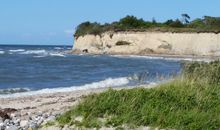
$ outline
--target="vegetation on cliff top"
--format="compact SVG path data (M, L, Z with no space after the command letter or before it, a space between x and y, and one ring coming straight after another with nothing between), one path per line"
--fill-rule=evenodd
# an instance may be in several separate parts
M142 19L140 19L134 16L127 16L123 18L118 21L110 23L102 24L95 22L94 23L88 22L81 23L76 29L75 35L73 36L77 37L82 36L88 34L100 35L102 33L108 31L112 31L116 32L121 31L151 31L172 32L210 32L219 33L220 31L220 17L215 17L205 16L202 18L198 18L194 20L190 21L190 16L186 14L182 14L182 16L181 20L179 19L173 20L171 19L164 22L158 22L154 19L151 21L146 21Z
M151 89L139 88L119 90L119 91L111 89L101 94L95 94L85 97L80 104L64 114L57 119L60 125L66 125L64 124L75 125L81 127L94 127L99 128L103 126L110 126L123 128L121 127L125 125L132 128L143 126L148 126L164 128L181 129L216 129L220 128L220 75L219 77L220 69L220 61L217 61L209 63L198 62L192 63L186 63L183 67L182 75L178 77L174 80ZM75 119L79 117L83 117L81 121Z

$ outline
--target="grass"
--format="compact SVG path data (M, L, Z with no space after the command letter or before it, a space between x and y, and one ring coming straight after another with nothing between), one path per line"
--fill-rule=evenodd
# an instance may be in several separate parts
M182 129L190 130L191 129L216 129L220 128L220 87L214 69L220 69L220 61L209 63L189 63L184 65L183 75L168 83L162 84L155 88L149 89L139 88L119 90L119 91L111 89L103 93L90 95L84 98L80 104L56 119L60 125L66 125L64 124L75 125L80 127L99 128L103 126L113 126L121 129L123 125L131 128L135 128L141 126L147 126L163 128ZM83 121L76 121L76 117L83 117ZM200 76L204 73L207 73L207 75ZM216 78L214 81L212 77ZM198 75L198 78L194 77Z

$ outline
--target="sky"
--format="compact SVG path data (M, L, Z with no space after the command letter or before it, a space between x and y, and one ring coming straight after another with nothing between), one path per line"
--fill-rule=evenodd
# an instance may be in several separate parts
M127 15L132 15L151 21L153 17L158 21L162 22L168 19L172 19L181 18L181 14L187 13L192 19L205 16L206 15L219 17L220 7L220 0L0 0L0 44L11 44L46 45L73 45L73 34L77 25L83 22L87 21L104 23L116 21L123 17Z

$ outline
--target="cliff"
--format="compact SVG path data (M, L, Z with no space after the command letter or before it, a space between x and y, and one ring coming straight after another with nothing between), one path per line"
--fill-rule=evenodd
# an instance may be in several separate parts
M82 52L94 54L119 54L140 55L157 54L180 55L185 55L208 56L220 56L220 34L210 33L182 33L160 32L119 32L115 33L111 32L106 32L100 35L88 35L82 36L75 38L75 43L73 48L73 52Z

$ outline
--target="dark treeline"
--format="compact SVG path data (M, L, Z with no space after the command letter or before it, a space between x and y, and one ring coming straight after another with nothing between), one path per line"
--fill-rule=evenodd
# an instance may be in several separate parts
M158 22L154 19L151 21L146 21L141 18L138 18L134 16L129 16L129 15L115 22L102 24L96 22L92 23L88 21L80 24L76 29L75 36L75 37L82 36L87 34L91 34L98 35L104 32L109 31L132 31L130 30L137 31L147 31L145 30L153 31L157 31L178 32L210 32L219 33L220 31L220 17L217 17L205 16L202 18L198 18L191 21L190 20L190 16L187 14L181 14L182 18L180 19L175 19L177 20L170 19L164 22Z

